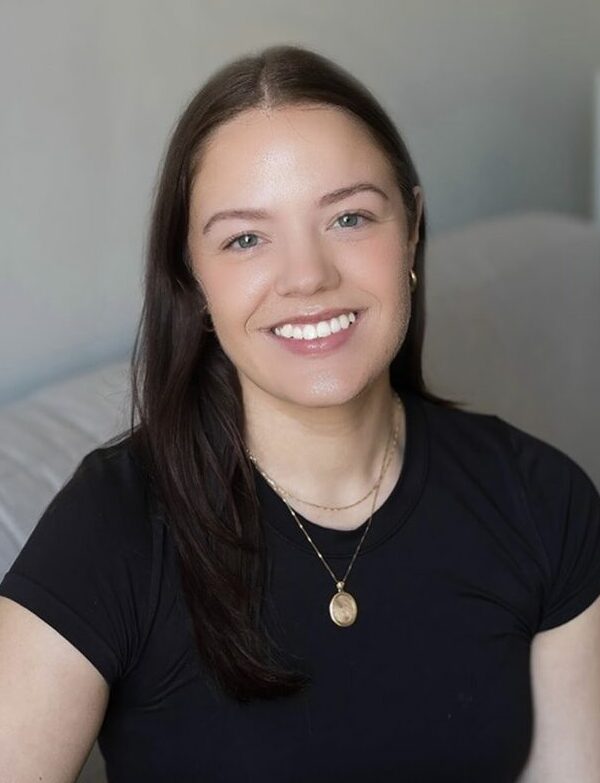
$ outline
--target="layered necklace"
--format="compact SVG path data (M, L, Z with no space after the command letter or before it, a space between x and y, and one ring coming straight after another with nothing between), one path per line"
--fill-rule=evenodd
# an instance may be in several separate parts
M349 574L371 524L381 483L392 458L400 433L401 416L398 416L396 423L390 431L379 476L373 487L364 497L347 506L329 507L310 502L296 497L281 487L267 474L260 467L255 456L249 450L245 449L249 458L264 478L284 502L321 561L329 572L336 586L337 591L329 601L329 612L332 622L341 627L351 626L357 618L358 608L356 598L344 588ZM331 511L339 511L348 509L361 503L374 492L370 517L344 576L341 580L337 578L299 519L295 511L288 503L287 497L315 507ZM394 392L395 411L401 412L402 402L398 394Z

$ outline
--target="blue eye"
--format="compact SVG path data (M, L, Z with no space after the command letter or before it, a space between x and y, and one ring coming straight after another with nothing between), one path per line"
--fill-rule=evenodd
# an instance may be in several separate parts
M227 243L224 247L225 250L231 247L237 242L241 240L245 239L249 237L256 237L256 235L251 233L244 233L235 237ZM251 249L257 245L237 246L239 250Z
M224 250L231 248L238 242L240 242L249 238L254 238L258 239L257 235L249 232L237 236L228 241L224 246ZM362 218L368 222L372 222L372 218L361 212L349 212L342 215L336 219L336 222L348 217L353 218ZM253 244L240 244L237 248L238 251L253 249L259 245ZM341 227L360 228L362 224L357 225L354 223L352 224L347 224Z
M359 212L350 212L343 215L336 219L339 221L346 217L357 218L355 217L363 218L367 221L371 223L372 219L363 213ZM357 227L355 223L350 225L346 224L346 227L354 228Z

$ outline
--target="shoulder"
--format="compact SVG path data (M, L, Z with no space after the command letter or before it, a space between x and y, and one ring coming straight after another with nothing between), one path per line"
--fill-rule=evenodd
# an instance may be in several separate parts
M512 434L517 431L508 422L494 414L470 410L463 407L451 408L423 399L420 404L424 415L431 460L436 462L441 469L460 470L478 478L480 482L501 484L514 482L515 478L516 457ZM519 429L525 439L528 439L527 433ZM534 444L535 438L527 442Z
M72 475L72 481L83 483L87 482L101 485L106 489L112 488L118 491L131 490L135 492L144 492L147 478L137 443L131 434L121 436L116 440L103 444L86 453L80 461Z
M128 435L109 445L103 444L85 454L61 488L54 496L44 513L44 518L55 518L58 524L69 525L71 532L79 529L97 543L102 539L137 549L151 545L152 531L157 515L149 478L132 436Z
M552 443L502 418L494 416L500 435L510 447L510 453L530 503L536 503L553 510L553 515L564 519L576 505L596 505L598 501L598 491L586 469L567 451Z
M463 409L452 409L424 400L423 404L430 440L438 445L453 444L456 455L466 459L483 460L483 466L491 464L523 483L534 482L542 476L559 488L572 480L585 484L591 483L589 476L578 462L563 449L498 415Z
M597 488L582 465L563 449L498 415L443 407L428 401L423 401L432 461L437 460L438 471L453 477L468 477L470 486L476 484L491 494L500 494L503 505L509 504L515 511L527 515L545 531L543 536L559 539L567 519L573 525L579 525L597 514L600 500Z
M43 512L0 585L0 592L31 611L53 627L92 661L110 684L130 670L141 652L160 593L162 542L150 501L149 486L143 470L132 449L131 439L125 439L116 444L97 447L86 454Z
M587 607L600 592L600 493L584 468L566 451L497 415L476 413L425 403L432 453L431 460L436 462L436 485L485 498L486 514L505 523L500 528L505 541L511 541L535 561L536 567L532 572L541 573L543 598L539 608L536 630L545 630L567 621ZM509 531L516 531L517 537L508 539Z

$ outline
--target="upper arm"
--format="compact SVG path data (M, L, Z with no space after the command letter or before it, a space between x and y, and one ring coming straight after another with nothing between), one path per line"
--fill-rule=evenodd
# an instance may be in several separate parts
M102 724L109 697L108 683L86 657L54 629L30 611L8 598L0 595L0 766L3 771L3 779L16 783L39 781L46 783L71 783L75 780L88 756Z
M518 783L600 783L600 596L589 607L568 622L535 635L531 647L531 669L534 710L534 721L532 747L527 763Z
M75 780L90 751L102 725L112 686L124 680L139 662L160 592L160 527L155 524L145 477L126 444L113 448L99 448L89 453L48 505L0 584L0 781L14 783L64 783Z

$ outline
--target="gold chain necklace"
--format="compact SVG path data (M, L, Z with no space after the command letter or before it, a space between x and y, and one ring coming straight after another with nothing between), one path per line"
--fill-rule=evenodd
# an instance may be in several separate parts
M264 477L277 493L286 497L294 499L311 506L331 511L338 511L347 509L355 506L364 501L368 496L374 492L381 480L381 476L376 482L368 493L357 501L349 505L332 507L320 505L297 497L287 490L278 485L273 479L263 472L259 465L256 458L251 451L245 448L247 455ZM394 392L394 401L399 409L402 410L402 402L398 395ZM397 440L397 432L395 432L395 437ZM387 470L387 462L384 469Z
M389 436L379 477L374 487L375 493L372 504L370 517L342 581L338 580L295 513L294 509L287 503L286 496L292 496L283 490L259 467L255 457L247 448L246 452L261 474L275 490L282 494L282 498L292 515L332 577L336 585L337 592L331 599L329 605L329 611L332 621L341 627L347 627L355 622L358 612L358 607L355 598L348 592L344 590L345 583L371 524L372 519L380 486L384 475L393 453L393 448L396 444L399 436L400 423L398 422ZM400 398L395 394L395 400L398 406L402 405ZM329 508L323 506L319 508Z

